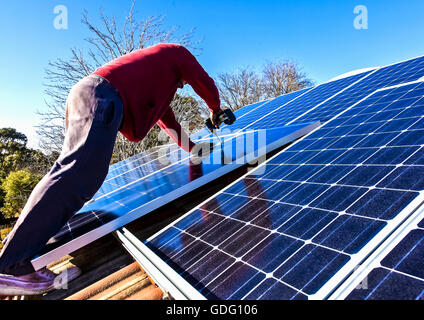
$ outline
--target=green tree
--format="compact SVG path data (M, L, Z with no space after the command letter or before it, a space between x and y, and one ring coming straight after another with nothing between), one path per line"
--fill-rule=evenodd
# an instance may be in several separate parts
M26 161L29 155L28 150L26 146L27 142L27 137L23 134L12 128L0 128L0 179L4 179L10 172L15 170L23 165Z
M40 151L27 148L27 137L13 128L0 128L0 209L5 205L6 192L1 186L6 179L11 173L25 169L32 174L37 175L42 175L46 174L58 156L57 152L49 155L46 155Z
M5 218L13 218L17 216L23 208L29 196L36 185L40 181L42 177L41 175L31 173L27 170L20 170L15 172L11 172L3 181L1 187L4 193L4 204L1 210L0 210Z
M51 154L47 155L40 151L27 148L27 137L13 128L0 128L0 180L5 178L10 172L24 169L28 169L31 173L40 174L45 174L50 168L59 155L59 153L53 151Z

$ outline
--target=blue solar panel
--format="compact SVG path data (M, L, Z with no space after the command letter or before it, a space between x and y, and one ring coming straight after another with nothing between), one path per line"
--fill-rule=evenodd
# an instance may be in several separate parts
M103 184L96 194L93 196L93 200L97 200L108 195L110 193L116 191L119 187L123 187L137 180L143 179L143 177L147 176L170 165L178 162L182 159L187 157L190 155L173 144L171 148L168 144L167 146L156 147L151 150L144 152L111 166Z
M378 69L370 73L366 80L357 83L324 104L319 109L310 112L304 117L299 119L300 122L311 121L318 119L322 122L325 122L345 110L347 105L349 106L372 93L376 90L381 88L414 81L424 76L424 57L417 58Z
M423 189L422 168L417 165L423 161L424 139L423 118L424 84L420 82L376 92L361 102L355 95L357 83L345 91L343 112L354 103L359 103L268 162L265 171L248 175L147 242L148 246L178 271L208 298L230 299L271 298L288 299L327 297L338 283L356 266L358 259L364 258L377 243L373 244L374 239L391 232L399 225L401 218L410 211L409 207ZM368 93L388 85L419 78L424 72L423 58L377 70L359 83L362 87L372 86ZM221 263L215 268L206 268L211 254L219 254ZM194 256L189 252L197 253L196 247L202 247L202 254ZM281 257L275 243L287 244L280 251ZM339 112L337 103L332 106L334 112Z
M309 91L313 88L308 88L294 92L272 99L261 105L247 114L242 118L238 118L236 122L232 125L228 127L223 126L223 129L230 129L233 131L244 129L249 127L250 128L252 124L258 121L262 122L269 118L278 108L285 109L287 104L301 96ZM258 120L263 119L265 120Z
M405 229L406 235L400 233L398 243L391 249L380 255L376 258L372 268L368 268L366 276L360 279L360 283L355 282L355 287L349 294L346 299L351 300L424 300L424 220L409 226ZM422 212L418 212L417 218L423 218Z
M213 153L198 163L191 158L184 159L149 175L144 174L143 170L139 169L130 171L107 182L109 184L116 183L115 189L111 186L111 192L103 195L93 202L86 204L49 243L39 258L35 259L37 264L44 263L48 260L52 261L56 254L66 254L79 247L115 230L187 193L247 163L256 162L268 152L289 143L311 131L319 125L319 123L302 124L267 130L242 132L225 141L222 145L217 145Z
M234 111L234 114L238 120L239 119L245 117L245 116L259 107L263 105L269 101L270 100L264 100L259 102L244 106Z
M302 122L297 119L307 117L308 119L308 114L315 110L319 115L322 111L321 104L335 96L340 94L350 86L355 84L356 82L366 78L371 73L369 71L334 81L328 82L315 87L303 95L284 106L284 107L275 109L262 120L253 122L253 123L247 127L256 129L261 128L270 128L285 125L294 121L298 122Z

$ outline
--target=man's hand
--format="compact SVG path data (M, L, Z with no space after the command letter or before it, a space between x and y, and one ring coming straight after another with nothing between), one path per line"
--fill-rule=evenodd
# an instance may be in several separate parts
M211 112L210 114L210 118L213 124L218 130L221 123L219 119L219 117L223 112L223 110L220 110L216 112Z

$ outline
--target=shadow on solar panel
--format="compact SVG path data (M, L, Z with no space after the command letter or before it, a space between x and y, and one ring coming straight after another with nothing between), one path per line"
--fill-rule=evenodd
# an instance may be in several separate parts
M375 249L386 246L386 239L415 213L424 219L424 210L419 208L424 202L424 102L424 84L420 79L424 74L424 58L417 58L398 64L374 70L328 99L318 104L298 119L324 119L321 127L281 152L254 171L246 175L146 241L146 245L203 295L206 299L310 299L345 298L347 295L332 295L338 288L362 278L348 280L357 268L368 261ZM365 299L422 299L424 290L422 279L422 223L370 273L370 287L354 289L348 298ZM287 105L308 99L319 86ZM280 121L271 118L272 124Z
M102 191L95 200L86 204L48 244L43 252L32 261L37 269L95 240L176 199L225 174L245 165L254 165L265 159L268 152L285 145L304 135L319 126L319 122L315 122L265 130L248 130L225 136L222 144L217 143L216 139L210 141L215 143L214 151L208 156L201 159L192 157L180 150L175 151L180 156L168 161L172 151L167 150L161 155L152 156L153 160L145 162L147 157L137 157L114 166L110 178L105 181ZM155 153L160 153L160 147Z

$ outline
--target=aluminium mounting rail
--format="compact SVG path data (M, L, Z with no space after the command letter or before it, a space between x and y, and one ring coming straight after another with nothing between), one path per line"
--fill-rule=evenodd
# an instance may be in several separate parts
M207 300L204 296L170 267L163 261L159 258L145 245L130 232L125 227L114 232L114 234L128 252L137 262L150 277L159 288L164 292L165 296L170 296L170 298L177 300Z

